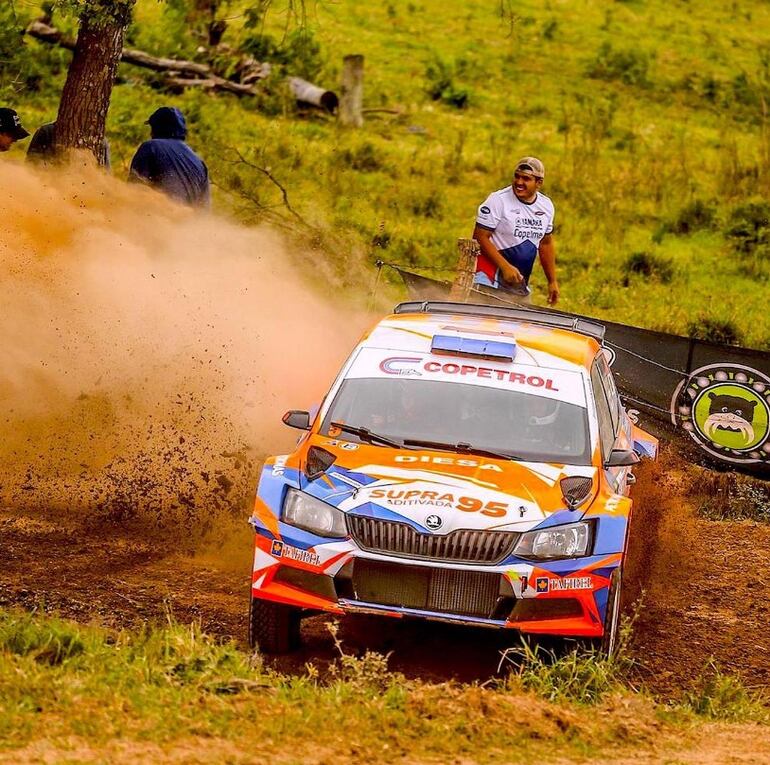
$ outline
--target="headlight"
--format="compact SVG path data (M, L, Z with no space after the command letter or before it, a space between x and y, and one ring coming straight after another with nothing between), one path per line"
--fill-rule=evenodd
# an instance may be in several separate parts
M592 525L584 521L576 523L527 532L522 535L514 550L514 554L525 558L544 559L569 558L585 556L590 548Z
M287 493L283 507L282 516L283 521L297 527L322 536L339 538L347 536L344 513L331 506L309 495L290 488Z

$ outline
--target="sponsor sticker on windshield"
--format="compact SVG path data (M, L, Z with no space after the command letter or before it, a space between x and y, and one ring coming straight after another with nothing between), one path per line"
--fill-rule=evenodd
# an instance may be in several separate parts
M455 359L427 354L389 352L378 349L361 349L346 378L388 378L405 381L421 380L446 382L497 388L538 395L586 407L583 382L580 373L521 364L508 364L480 359L459 358Z

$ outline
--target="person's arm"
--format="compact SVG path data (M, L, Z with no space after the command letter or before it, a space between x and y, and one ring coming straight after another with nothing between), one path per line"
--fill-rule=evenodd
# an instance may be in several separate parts
M129 182L137 182L147 184L151 184L153 179L153 171L152 152L146 143L140 146L133 158L130 167L128 179Z
M204 163L205 177L205 187L200 206L208 210L212 209L211 208L211 190L210 177L208 169Z
M524 280L519 270L505 259L491 240L491 236L493 232L477 224L474 229L473 237L479 244L481 252L493 262L500 271L503 281L511 285L518 285L522 284Z
M539 259L548 283L548 305L555 305L558 301L560 292L556 276L556 259L554 239L552 234L546 234L540 242L539 251Z

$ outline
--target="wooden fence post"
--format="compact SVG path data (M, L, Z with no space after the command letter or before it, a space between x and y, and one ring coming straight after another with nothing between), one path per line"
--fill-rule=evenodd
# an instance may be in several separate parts
M363 123L362 107L363 97L363 79L364 57L360 55L346 55L343 61L343 65L340 102L339 107L339 120L342 125L353 127L361 127Z
M468 299L473 283L480 248L478 242L473 239L459 238L458 243L459 255L457 269L457 274L450 292L450 300L456 302L464 302Z

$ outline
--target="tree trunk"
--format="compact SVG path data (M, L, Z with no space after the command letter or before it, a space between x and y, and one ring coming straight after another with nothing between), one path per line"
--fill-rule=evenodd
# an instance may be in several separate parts
M92 3L81 13L78 39L61 98L56 124L56 141L58 150L83 149L90 150L101 165L107 164L106 123L113 85L122 51L124 33L129 21L134 0L98 0Z

